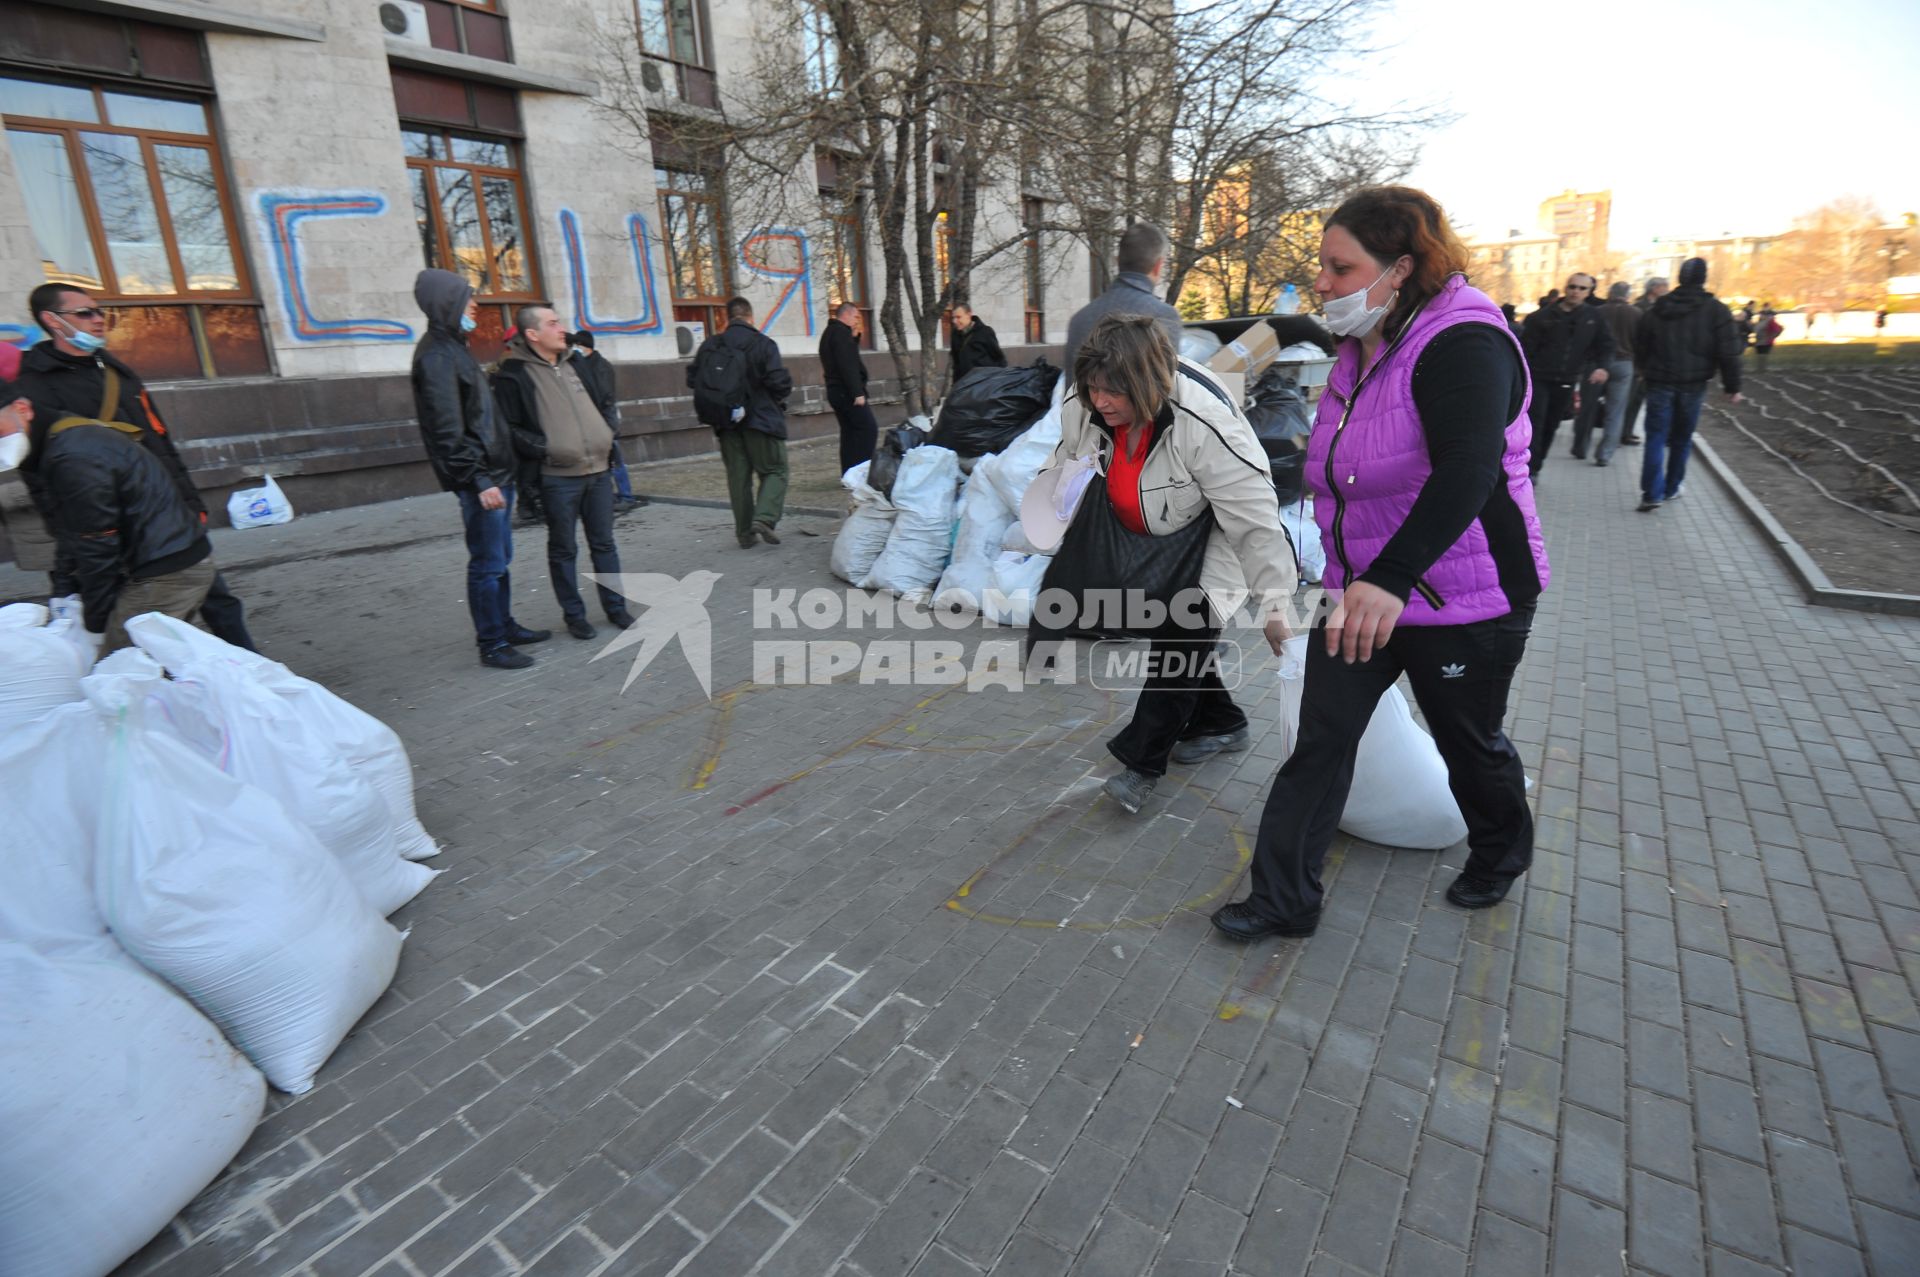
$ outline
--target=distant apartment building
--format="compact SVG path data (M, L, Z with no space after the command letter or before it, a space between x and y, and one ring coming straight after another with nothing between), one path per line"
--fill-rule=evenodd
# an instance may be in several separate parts
M1470 279L1497 302L1512 302L1521 310L1531 309L1539 299L1562 282L1560 272L1561 248L1558 238L1550 235L1528 235L1516 229L1503 239L1474 241L1468 245L1471 256Z
M1555 237L1559 242L1562 262L1568 270L1602 271L1609 244L1609 226L1612 200L1611 191L1580 193L1569 190L1540 203L1537 222L1542 231Z

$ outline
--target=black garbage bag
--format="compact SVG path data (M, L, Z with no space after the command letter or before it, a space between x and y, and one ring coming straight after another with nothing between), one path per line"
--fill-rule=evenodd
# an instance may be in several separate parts
M909 423L902 423L883 432L876 447L868 472L868 484L885 496L890 497L905 451L929 442L928 433Z
M945 401L929 442L951 449L963 458L1000 452L1047 411L1060 370L1039 359L1030 367L977 367L955 384Z
M1261 373L1251 390L1246 415L1268 456L1281 505L1291 504L1299 499L1306 451L1315 411L1297 388L1290 373L1276 365Z
M1043 578L1029 624L1029 643L1070 637L1175 639L1194 636L1207 625L1208 609L1199 587L1208 543L1215 522L1211 510L1176 532L1160 536L1137 533L1126 527L1111 508L1104 476L1093 476ZM1159 603L1159 622L1143 604ZM1050 604L1072 600L1061 615ZM1048 597L1056 589L1065 595Z

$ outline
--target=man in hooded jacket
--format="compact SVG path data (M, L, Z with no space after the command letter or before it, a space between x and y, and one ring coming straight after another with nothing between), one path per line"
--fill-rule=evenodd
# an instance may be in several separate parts
M1731 405L1741 403L1741 358L1745 343L1730 309L1705 288L1708 262L1696 256L1681 264L1678 287L1656 300L1634 332L1634 361L1645 377L1646 387L1641 512L1650 512L1681 495L1693 434L1709 382L1717 368Z
M523 627L512 616L509 566L512 558L511 513L517 460L508 428L498 415L487 378L467 347L476 309L470 284L459 274L428 268L418 274L413 295L429 325L415 349L410 379L423 446L442 488L455 494L461 506L468 550L467 597L482 665L506 669L528 668L534 661L517 647L547 640L551 632Z

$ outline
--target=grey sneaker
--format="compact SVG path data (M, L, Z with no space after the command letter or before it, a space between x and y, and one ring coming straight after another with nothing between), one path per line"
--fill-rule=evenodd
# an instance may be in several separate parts
M1196 737L1177 743L1171 751L1172 762L1183 764L1197 763L1216 754L1240 752L1248 748L1250 740L1249 728L1243 727L1227 734Z
M1104 785L1105 794L1129 814L1138 814L1156 787L1158 778L1133 769L1127 769L1107 779Z

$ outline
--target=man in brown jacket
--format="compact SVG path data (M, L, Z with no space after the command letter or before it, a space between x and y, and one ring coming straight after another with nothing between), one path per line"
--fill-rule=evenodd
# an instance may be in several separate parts
M584 523L594 574L603 582L621 571L613 530L613 491L610 463L614 435L567 354L567 332L553 309L530 305L516 316L518 330L492 379L493 396L523 455L539 458L548 538L548 560L553 587L569 633L582 641L596 636L578 587L576 526ZM622 630L635 624L620 593L600 583L597 590L608 621Z

